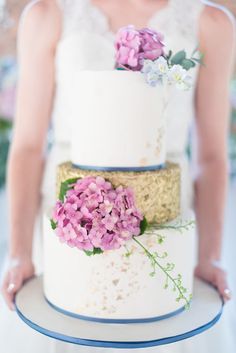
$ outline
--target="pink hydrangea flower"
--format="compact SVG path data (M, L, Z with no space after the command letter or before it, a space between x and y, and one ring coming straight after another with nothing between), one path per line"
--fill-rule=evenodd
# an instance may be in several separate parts
M159 58L160 56L164 55L164 46L163 42L164 38L162 34L150 29L146 28L143 29L139 31L141 38L141 49L140 58L144 59L155 60Z
M61 242L65 243L71 247L75 247L79 249L93 251L94 247L103 250L119 249L126 241L140 234L140 223L143 219L142 215L135 205L134 195L132 189L120 187L114 189L111 183L100 177L86 177L77 181L74 185L72 189L68 190L63 201L57 201L53 211L52 219L56 226L55 231Z
M141 39L139 33L134 27L134 26L129 25L131 26L121 28L118 32L117 35L115 43L116 53L116 61L119 65L123 66L127 66L132 68L136 68L138 65L140 47L141 43Z
M146 59L155 60L164 54L163 36L156 31L146 28L140 30L136 30L134 26L130 25L122 28L118 31L115 43L116 53L116 63L117 67L126 68L135 71L141 70L143 65L143 60Z

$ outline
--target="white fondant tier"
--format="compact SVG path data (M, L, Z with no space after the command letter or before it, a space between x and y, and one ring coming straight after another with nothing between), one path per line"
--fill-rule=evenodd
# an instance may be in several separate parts
M155 87L151 87L146 83L143 75L139 72L113 70L115 71L82 71L75 73L75 81L81 84L76 86L78 101L78 108L71 112L71 159L73 164L87 167L132 168L154 167L164 164L166 159L165 124L165 100L166 88L161 86Z
M172 291L173 286L170 280L168 289L164 289L166 277L158 268L154 276L149 275L153 270L149 260L142 249L132 239L127 244L127 248L132 252L130 256L125 256L127 250L123 247L118 250L112 250L92 256L88 256L82 251L61 243L51 228L49 219L45 216L44 223L44 289L45 295L49 302L60 309L75 314L100 319L129 320L154 318L172 313L184 306L185 301L176 302L178 291ZM181 273L184 285L190 294L192 290L193 280L195 237L195 231L192 227L181 232L171 229L157 231L165 237L162 244L157 243L157 234L145 234L137 238L141 242L152 252L157 252L160 256L167 251L168 255L165 259L157 259L163 267L168 263L175 263L175 268L170 274L174 277Z

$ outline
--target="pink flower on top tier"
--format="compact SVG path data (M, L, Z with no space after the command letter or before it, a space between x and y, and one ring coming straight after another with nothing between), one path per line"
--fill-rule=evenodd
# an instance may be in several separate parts
M141 38L141 49L140 57L144 59L155 60L164 55L164 46L163 42L164 38L162 34L148 28L145 28L139 31Z
M134 26L130 25L122 28L118 31L115 43L116 53L116 59L117 67L122 68L126 68L135 71L141 70L143 65L143 59L155 60L164 54L164 49L163 38L162 34L150 29L146 28L140 30L136 30Z
M140 36L139 31L134 28L134 26L130 25L131 26L121 28L118 32L117 35L115 43L116 53L116 61L119 65L120 66L126 66L132 68L137 68L139 63L139 53L141 44L141 40Z
M115 189L112 184L101 177L86 177L77 181L72 184L70 189L66 191L62 199L57 202L54 209L52 220L52 224L60 240L70 246L86 251L92 252L99 250L101 251L120 248L126 241L140 234L140 224L143 219L142 215L135 205L134 196L133 191L129 188L125 188L121 186Z

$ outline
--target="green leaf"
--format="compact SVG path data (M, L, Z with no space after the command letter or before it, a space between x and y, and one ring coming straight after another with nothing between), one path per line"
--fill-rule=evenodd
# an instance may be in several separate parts
M91 256L94 255L93 252L94 251L83 250L84 252L87 256Z
M196 64L193 60L188 59L184 59L181 64L181 65L185 70L189 70L197 65Z
M67 190L68 192L67 184L63 182L62 181L60 188L59 196L59 200L63 202L64 201L64 197L65 197Z
M104 253L102 252L104 251L100 248L94 248L93 253L95 254L93 255L98 254Z
M2 132L9 131L12 127L12 122L6 119L0 118L0 131Z
M57 223L52 219L50 220L51 226L51 227L54 231L57 227Z
M80 179L82 178L74 177L76 178L71 178L66 180L65 182L69 185L74 184Z
M67 180L61 183L59 195L59 200L63 202L65 197L68 190L72 189L73 185L77 182L77 180L81 178L70 178L72 179L67 179Z
M149 274L150 277L154 277L155 276L155 272L154 271L150 273Z
M140 223L140 235L144 234L148 226L148 222L146 218L144 217L142 221Z
M127 70L124 68L119 67L117 68L116 69L116 70L125 71Z
M157 243L161 245L162 244L164 243L165 237L160 234L157 234Z
M129 258L131 256L131 252L126 252L125 255L125 257Z
M186 52L184 50L177 52L171 59L171 64L174 65L179 65L177 64L181 65L182 61L186 59Z
M87 250L84 250L85 254L88 256L93 256L94 255L103 253L103 250L99 248L95 248L91 251Z

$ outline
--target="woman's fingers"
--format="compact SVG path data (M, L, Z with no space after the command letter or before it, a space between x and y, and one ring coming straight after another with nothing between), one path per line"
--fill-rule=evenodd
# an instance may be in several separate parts
M9 289L9 273L8 273L5 278L3 282L2 289L2 293L6 303L9 308L9 309L14 310L14 306L13 301L14 299L13 294Z
M11 310L14 310L14 301L15 295L20 288L21 288L23 280L22 277L21 272L17 269L19 268L12 268L8 273L6 276L4 281L3 284L2 292L8 306Z
M9 294L7 290L7 289L9 285L9 274L8 272L5 276L5 277L2 284L2 289L1 287L2 294L8 307L12 310L13 310L12 304L11 304L12 302Z
M2 286L2 293L7 305L11 310L15 309L14 301L16 293L20 290L24 282L30 278L34 275L34 266L30 257L24 257L20 259L15 258L9 260L9 267L5 275Z
M224 300L225 302L231 299L232 298L232 294L229 288L227 280L227 274L221 266L217 263L207 262L209 263L200 264L196 267L195 271L195 275L201 279L215 286Z
M218 272L217 270L216 278L215 280L217 288L222 297L223 297L224 301L227 301L231 299L232 295L228 285L225 272L219 270Z

